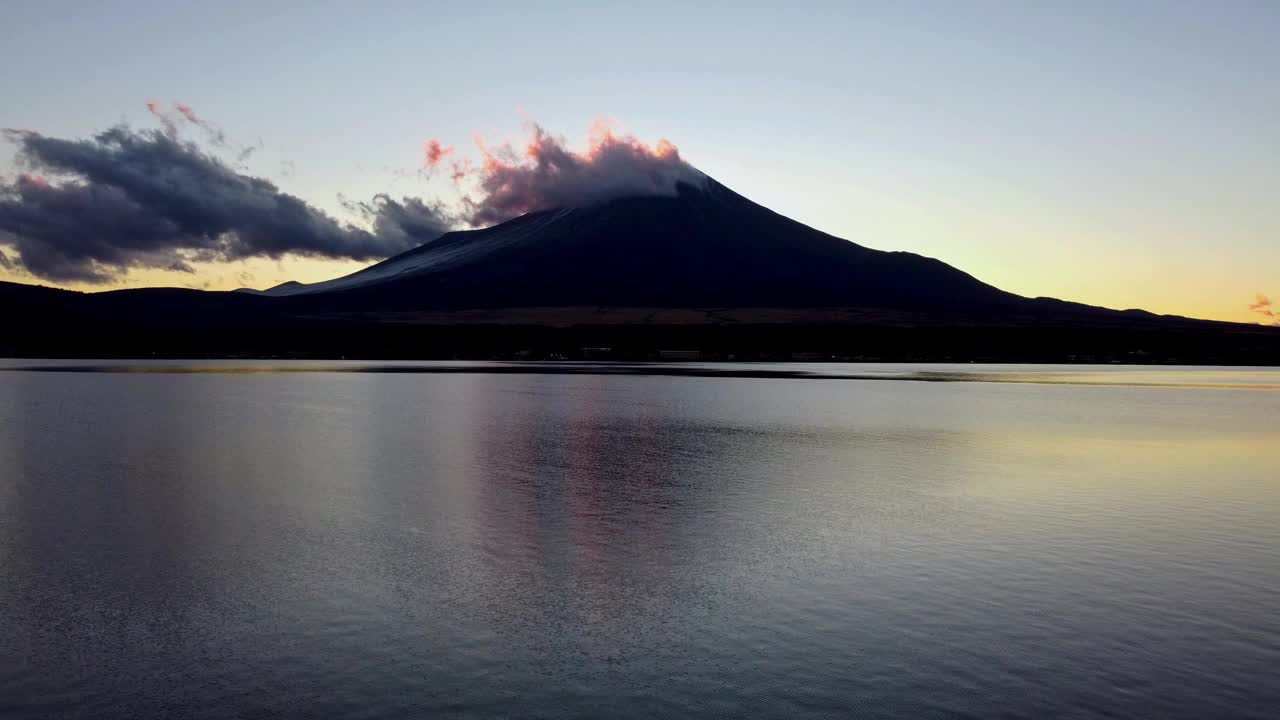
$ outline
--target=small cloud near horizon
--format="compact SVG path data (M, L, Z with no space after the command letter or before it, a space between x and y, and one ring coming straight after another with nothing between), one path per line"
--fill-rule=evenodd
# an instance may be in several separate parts
M1276 326L1280 327L1280 317L1274 309L1272 301L1268 296L1260 292L1255 294L1255 300L1247 306L1249 310L1264 317L1259 322L1265 325Z

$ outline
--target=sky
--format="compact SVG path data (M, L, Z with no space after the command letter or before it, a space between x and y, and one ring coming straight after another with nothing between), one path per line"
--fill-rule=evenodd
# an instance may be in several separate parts
M446 176L423 174L423 143L431 137L474 157L473 138L518 138L528 118L580 148L597 117L649 143L669 139L687 162L742 194L792 218L868 247L934 256L1005 290L1106 306L1246 322L1266 319L1249 308L1258 293L1280 296L1280 41L1280 2L1142 2L710 3L700 2L598 3L252 2L120 2L5 3L0 31L0 126L75 141L123 123L136 130L162 128L145 103L184 103L227 135L230 154L252 147L239 172L262 178L343 222L370 222L350 208L378 194L456 204L458 191ZM102 284L34 277L12 262L0 279L92 289L153 285L229 288L328 279L376 260L285 256L196 261L186 270L135 269ZM25 171L12 133L0 147L0 174L8 185Z

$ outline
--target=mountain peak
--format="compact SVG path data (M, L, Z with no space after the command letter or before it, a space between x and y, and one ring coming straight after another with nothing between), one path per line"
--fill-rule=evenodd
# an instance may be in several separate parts
M763 307L852 306L920 309L1005 304L1015 298L941 262L908 253L881 252L823 233L754 203L699 171L696 178L673 185L674 194L622 195L588 205L536 211L487 228L453 232L344 278L312 285L286 284L265 292L269 295L341 295L332 303L375 308L459 308L604 305L640 307L711 306Z

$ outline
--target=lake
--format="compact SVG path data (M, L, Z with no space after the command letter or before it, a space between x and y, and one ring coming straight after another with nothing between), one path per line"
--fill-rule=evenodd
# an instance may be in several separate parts
M933 365L634 365L236 361L184 362L8 360L0 369L0 717L583 718L622 717L885 718L1276 718L1280 700L1280 371L1267 369Z

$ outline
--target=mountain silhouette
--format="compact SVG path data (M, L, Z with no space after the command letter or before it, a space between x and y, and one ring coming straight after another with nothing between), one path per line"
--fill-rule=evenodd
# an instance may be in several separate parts
M451 232L346 277L309 285L291 281L265 291L212 292L158 288L87 293L0 282L0 306L10 309L8 333L0 336L0 356L78 356L537 357L660 358L662 348L693 348L706 357L776 359L794 356L878 360L942 360L1247 363L1280 364L1280 332L1261 326L1196 320L1133 310L1117 311L1049 298L1027 298L1002 291L938 260L910 253L875 250L826 234L750 201L708 177L678 185L670 196L622 197L590 205L533 212L485 229Z
M926 310L944 305L953 308L1012 308L1022 299L989 286L938 260L904 252L887 252L870 249L819 231L767 209L708 178L701 185L679 184L673 197L625 197L582 208L554 209L528 214L487 229L454 232L344 278L308 286L292 282L264 292L265 296L311 297L322 305L388 309L586 306L643 307L867 307Z

